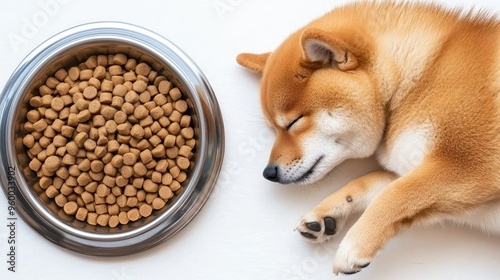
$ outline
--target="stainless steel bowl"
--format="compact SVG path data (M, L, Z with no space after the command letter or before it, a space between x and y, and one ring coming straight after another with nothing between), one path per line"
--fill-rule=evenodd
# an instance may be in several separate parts
M23 60L8 81L0 97L0 154L1 160L0 181L10 204L14 205L17 214L35 230L52 242L67 249L83 254L101 256L114 256L131 254L151 248L180 231L199 211L208 198L216 182L223 158L224 144L224 137L222 116L215 96L205 76L190 58L171 42L150 31L128 24L113 22L98 22L75 27L56 35L39 46ZM35 175L28 167L29 159L22 143L22 137L26 134L23 130L29 100L44 81L62 67L74 66L93 54L110 54L123 53L140 61L147 62L155 70L164 75L192 101L190 105L195 115L193 119L198 142L194 158L195 163L184 186L184 191L161 210L155 212L149 217L114 228L93 226L70 217L36 193L33 187L37 179Z

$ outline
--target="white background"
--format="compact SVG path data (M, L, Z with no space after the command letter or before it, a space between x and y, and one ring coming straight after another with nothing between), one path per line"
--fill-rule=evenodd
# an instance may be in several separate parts
M7 204L4 196L0 194L0 279L104 279L121 280L144 279L284 279L332 279L332 261L337 247L346 230L325 245L313 245L303 240L293 229L298 219L318 202L350 180L377 168L373 159L349 161L340 166L322 181L312 186L282 186L266 181L261 176L274 136L265 124L259 106L259 77L239 67L235 61L236 54L243 51L262 52L272 50L287 36L296 29L346 1L313 0L309 1L265 0L92 1L12 1L0 0L0 19L0 89L4 86L8 78L22 59L39 44L58 32L73 26L94 21L110 20L128 22L151 30L171 40L186 52L205 73L214 89L222 109L226 130L226 155L220 179L208 203L190 224L173 238L151 250L126 257L104 258L83 256L62 249L46 240L23 222L17 223L17 273L7 272ZM351 277L339 275L339 279L500 279L500 238L487 236L471 230L447 225L425 228L413 228L389 243L367 269ZM500 12L498 1L454 1L467 7L485 8ZM451 1L437 1L452 6Z

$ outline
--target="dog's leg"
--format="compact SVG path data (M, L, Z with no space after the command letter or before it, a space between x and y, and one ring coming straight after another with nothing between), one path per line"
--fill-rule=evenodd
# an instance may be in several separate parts
M330 238L343 227L349 215L364 210L376 195L387 185L397 178L395 174L385 171L377 171L366 175L352 181L325 199L309 212L300 220L296 229L307 239L314 242L321 242Z
M334 262L334 273L352 274L358 272L369 264L372 259L388 240L398 234L401 230L409 227L416 222L421 223L435 221L445 216L456 215L471 210L480 205L499 199L499 190L493 182L482 176L475 174L473 170L465 170L454 168L447 168L441 164L425 164L406 175L397 179L382 190L369 205L360 218L350 229L339 246ZM463 174L468 174L468 178L464 178Z

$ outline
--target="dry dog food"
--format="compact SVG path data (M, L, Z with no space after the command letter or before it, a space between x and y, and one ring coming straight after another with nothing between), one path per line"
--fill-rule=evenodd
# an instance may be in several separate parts
M182 191L182 183L186 180L196 142L188 104L181 91L163 76L159 75L147 63L139 63L123 54L91 56L83 63L68 69L60 69L39 88L39 94L28 100L32 110L27 111L24 127L27 133L22 140L31 160L28 167L38 175L38 184L48 198L52 199L68 215L73 215L76 219L94 225L113 227L150 216L154 210L162 209L168 200Z

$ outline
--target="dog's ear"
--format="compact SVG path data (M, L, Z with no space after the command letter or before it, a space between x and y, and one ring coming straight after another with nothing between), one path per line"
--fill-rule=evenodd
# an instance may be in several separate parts
M242 53L238 55L236 59L238 63L242 66L254 71L259 72L263 72L264 67L270 54L270 53L255 54L247 53Z
M341 70L344 71L352 70L358 67L359 64L357 59L353 52L353 47L337 36L316 28L310 28L303 31L301 38L301 44L305 61L318 64L328 67L337 67Z

